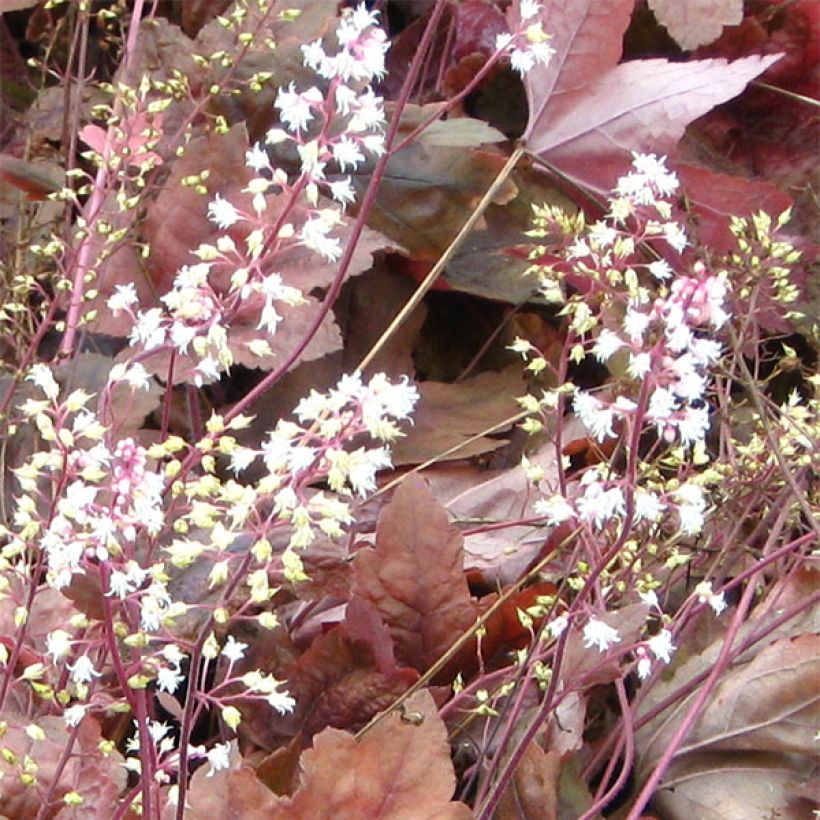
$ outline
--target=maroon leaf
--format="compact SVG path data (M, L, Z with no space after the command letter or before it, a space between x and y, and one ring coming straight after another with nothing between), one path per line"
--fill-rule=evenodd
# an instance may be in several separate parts
M463 571L462 537L448 521L447 513L422 479L414 476L406 479L400 486L391 502L383 509L378 523L375 549L366 548L358 551L354 564L354 594L374 603L394 640L398 660L423 672L448 649L462 632L474 623L478 613L477 604L471 599Z
M764 57L752 56L729 63L723 60L706 60L672 64L665 60L643 60L619 64L595 81L564 94L557 112L547 105L540 91L530 85L531 103L536 115L531 118L527 134L528 146L576 182L601 193L610 190L617 178L628 167L631 151L671 154L689 123L718 104L739 94L747 83L778 59L778 55Z
M351 601L344 621L317 638L312 644L283 675L288 681L288 689L296 699L296 710L290 717L271 722L270 707L250 704L243 708L242 730L258 745L271 750L281 744L283 739L300 733L309 737L327 727L357 730L364 726L377 712L388 707L419 678L415 670L396 667L391 637L372 604L362 599Z
M699 219L693 231L700 243L708 245L716 251L723 252L734 249L735 245L728 231L731 216L748 217L762 210L776 217L788 208L792 202L791 197L771 183L760 180L748 180L740 177L717 173L688 164L675 163L674 168L680 179L687 198Z
M552 118L563 105L566 96L591 83L617 64L622 54L622 39L630 21L634 0L559 0L545 4L539 15L544 29L551 37L550 44L555 52L547 66L536 66L525 78L525 86L530 104L530 124L527 130L528 136L545 117Z

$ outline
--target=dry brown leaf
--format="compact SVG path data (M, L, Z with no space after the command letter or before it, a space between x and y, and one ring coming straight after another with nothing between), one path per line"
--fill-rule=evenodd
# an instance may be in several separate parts
M743 0L648 0L648 4L654 13L656 18L667 30L672 38L685 50L691 50L714 41L719 37L724 27L730 25L737 25L743 20Z
M535 742L529 744L516 770L512 782L504 793L494 816L495 820L555 820L558 816L558 783L561 770L561 756L555 751L544 752Z
M315 737L313 748L303 753L301 786L291 798L277 798L275 811L266 816L272 820L432 820L466 820L474 815L466 805L451 800L456 781L451 761L446 727L437 714L433 699L426 690L407 700L406 712L422 718L421 723L403 721L398 713L391 714L358 741L350 734L339 730L327 729Z
M723 677L672 764L654 798L657 806L664 807L664 817L679 818L696 816L706 818L784 816L790 795L784 787L803 782L811 776L814 765L815 736L820 718L820 636L809 634L770 643L748 662L737 665ZM698 689L640 730L636 735L637 775L639 784L652 770L697 694ZM644 710L684 683L691 671L691 660L670 680L655 686L643 706Z
M421 398L415 412L413 426L403 431L407 434L392 447L394 464L417 464L440 455L450 448L462 443L471 437L515 415L521 409L515 399L527 390L521 366L515 364L498 373L487 372L459 383L423 382L418 386ZM441 460L462 459L496 449L503 445L504 441L483 436Z

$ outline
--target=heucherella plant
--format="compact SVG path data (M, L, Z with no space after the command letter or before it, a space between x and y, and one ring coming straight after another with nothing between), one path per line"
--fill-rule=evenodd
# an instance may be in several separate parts
M720 360L722 344L712 336L728 321L726 282L699 262L691 263L691 273L676 275L668 260L653 250L653 243L661 239L670 254L680 254L688 244L682 226L672 219L670 198L679 186L676 178L656 156L636 154L632 172L619 180L606 218L588 226L549 207L535 209L535 239L559 230L565 237L567 270L535 264L532 269L546 298L566 302L562 311L569 319L569 356L581 361L589 352L601 363L619 362L614 370L621 375L608 390L597 395L566 383L540 400L541 407L554 408L562 397L571 398L572 409L597 444L622 439L629 471L619 476L608 466L592 466L584 472L572 496L559 492L559 487L545 487L546 495L534 508L552 524L580 524L594 531L644 522L649 528L664 520L682 536L695 536L702 530L707 503L703 487L692 467L705 463L705 440L710 422L708 369ZM674 480L664 480L648 466L653 454L668 448L670 463L681 464ZM548 365L524 339L512 346L529 361L528 367L537 373ZM639 453L646 431L654 431L652 451ZM641 245L657 256L650 262L635 257ZM524 406L538 407L537 399L527 398ZM565 289L571 285L580 291L568 297Z
M662 792L699 720L774 643L798 675L809 636L790 631L820 601L810 564L817 541L818 378L810 375L812 319L797 238L784 233L790 214L714 218L689 169L625 147L674 145L688 120L776 62L776 55L735 60L621 61L621 42L632 8L513 0L432 3L245 0L214 4L74 4L53 0L20 11L34 53L26 75L37 101L2 96L25 127L24 142L4 132L0 176L16 185L24 157L53 160L60 176L20 205L9 230L4 191L0 267L0 461L7 477L0 496L0 816L137 818L384 813L492 819L508 809L533 768L543 775L539 807L568 782L584 797L583 820L610 812L635 785L634 819ZM483 318L456 340L447 324L466 306ZM370 789L356 788L362 772L377 772ZM615 106L608 88L632 89ZM661 106L672 92L687 105Z
M160 352L171 352L170 383L175 360L191 359L193 383L212 381L233 364L231 345L234 318L250 308L258 313L258 338L247 342L252 353L265 355L284 313L306 299L275 272L276 258L299 246L332 263L342 255L342 239L334 232L355 195L348 173L384 151L384 104L368 83L383 76L387 42L376 15L361 6L342 15L332 46L319 41L302 46L304 65L316 72L325 89L280 87L274 103L282 124L247 152L249 209L216 194L207 207L209 218L225 233L212 244L191 249L199 261L182 267L157 307L142 309L135 285L117 285L106 305L113 314L131 319L130 355L114 366L98 399L84 390L63 391L48 364L32 364L26 376L34 393L19 406L20 422L35 430L40 443L14 474L17 484L12 521L3 530L2 561L7 594L19 601L13 646L1 646L6 670L0 700L36 696L47 714L60 714L69 733L62 767L67 765L85 716L132 715L124 767L138 777L117 808L117 817L133 809L153 816L165 799L183 809L190 763L205 758L212 773L227 766L228 744L191 745L192 729L207 715L220 717L222 738L239 728L244 706L257 701L283 716L293 711L296 702L281 679L246 662L248 645L227 630L253 623L268 631L279 623L270 603L280 584L306 580L301 553L318 536L340 538L354 521L352 502L375 490L377 472L391 466L389 447L411 416L419 394L410 381L352 373L327 392L312 391L294 410L295 420L280 419L257 449L240 445L235 437L252 419L240 413L207 419L197 442L163 434L151 447L117 434L116 399L150 389L154 381L145 366ZM30 658L29 616L38 601L55 594L81 595L77 615L45 634L37 661ZM97 151L104 174L118 172L117 148L96 130L83 137ZM301 172L294 177L272 164L266 146L292 145L301 160ZM196 563L208 568L205 595L186 596L177 580ZM177 704L177 726L152 717L154 693L161 693ZM120 143L144 152L130 157L153 168L161 160L136 137L124 134ZM214 268L231 271L229 288L219 290L210 279ZM43 796L45 806L56 796L63 770L57 770ZM239 477L256 462L255 480L220 479L223 468ZM46 735L32 723L34 740ZM73 804L81 805L82 795L71 792Z
M547 548L566 550L554 565L572 568L561 595L542 595L518 617L532 635L531 645L516 656L515 693L509 676L489 692L475 684L455 697L483 718L507 709L505 723L492 734L493 744L507 754L493 754L477 800L482 818L491 816L532 738L593 681L613 680L622 708L619 726L609 739L606 754L624 754L624 732L633 732L635 712L674 659L679 640L700 612L720 618L727 609L727 594L740 580L708 579L712 552L728 549L750 507L746 506L736 520L719 509L729 496L726 481L737 481L738 499L747 495L740 484L775 464L800 476L808 467L805 432L816 424L816 401L806 408L796 393L778 410L777 433L755 430L748 445L735 439L731 427L717 436L719 413L729 414L726 379L748 343L758 343L751 304L769 297L789 306L796 299L787 262L799 259L791 246L770 236L774 220L761 213L752 226L736 219L732 227L740 248L756 250L747 271L739 254L699 259L674 208L679 182L662 157L635 153L632 170L618 181L599 220L588 225L583 213L569 214L556 206L535 207L530 275L537 279L540 296L555 306L564 328L558 360L545 357L533 342L519 337L510 347L527 361L527 369L550 386L519 399L528 416L522 427L552 443L557 471L549 476L525 456L521 467L537 493L531 510L551 531ZM780 506L765 548L782 555L812 540L811 530L793 539L788 521L811 521L810 505L797 492L794 503ZM593 764L603 767L604 779L585 818L603 808L622 785L629 768L605 763L602 751ZM602 388L583 389L569 379L572 366L588 360L607 367L610 376ZM522 738L517 720L535 683L544 695ZM680 572L707 575L675 601L668 590L680 588ZM765 437L774 452L737 476L738 458L766 452ZM630 705L623 682L633 672L641 687ZM577 432L567 432L570 418L587 434L580 461ZM657 771L662 773L679 747L673 743L661 758ZM795 483L785 478L782 492L791 493ZM801 421L791 424L792 407ZM741 607L751 601L748 587ZM743 315L732 317L737 302ZM792 432L778 439L785 426ZM737 326L748 336L737 338Z

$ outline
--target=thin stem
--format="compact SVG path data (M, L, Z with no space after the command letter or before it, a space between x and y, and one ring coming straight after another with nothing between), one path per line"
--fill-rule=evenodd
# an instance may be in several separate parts
M732 646L753 602L756 588L756 575L748 583L731 621L717 659L705 683L696 696L692 704L669 742L651 774L646 781L625 820L639 820L644 809L653 796L659 784L682 744L696 722L730 663Z
M408 301L362 360L357 369L364 370L371 362L394 332L400 327L421 301L424 296L441 274L462 242L469 234L493 200L523 154L523 148L519 145L510 157L459 232Z

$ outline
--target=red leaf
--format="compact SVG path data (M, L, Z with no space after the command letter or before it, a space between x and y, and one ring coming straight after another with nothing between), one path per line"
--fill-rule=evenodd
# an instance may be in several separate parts
M418 676L414 670L396 667L391 638L373 606L367 601L354 599L348 607L346 620L318 637L291 668L284 671L289 690L295 697L297 704L294 715L271 723L269 706L262 704L258 709L252 703L243 708L244 719L242 726L257 745L270 749L281 743L282 739L301 732L308 737L328 727L358 730L378 712L388 707L416 681Z
M455 8L455 35L452 50L452 62L457 62L463 58L478 52L488 59L494 52L496 35L507 32L507 27L504 17L497 7L481 0L464 0Z
M463 569L463 538L449 522L447 514L422 479L412 475L400 485L392 500L382 511L377 528L375 551L369 548L358 551L354 564L354 594L374 603L394 640L398 660L423 672L449 648L460 634L474 623L478 612L477 605L470 596Z
M700 220L695 230L700 243L706 244L718 251L734 250L736 246L727 230L731 216L748 217L762 210L776 217L792 204L791 197L771 183L744 179L740 177L717 173L683 163L675 163L674 168L680 179L687 198Z
M276 811L268 816L274 820L318 820L323 817L338 820L389 820L465 820L473 816L466 805L450 800L456 783L451 761L446 727L436 713L435 705L429 693L421 692L407 702L407 710L423 717L419 726L403 721L397 713L391 714L358 741L350 734L329 728L314 738L314 747L302 754L302 785L292 798L279 798L276 802Z
M530 125L527 130L528 136L545 116L552 117L562 106L567 94L572 93L594 81L618 63L622 54L622 39L630 21L634 0L558 0L546 4L539 14L544 30L551 36L550 45L555 51L547 66L537 66L525 76L525 86L530 104Z

